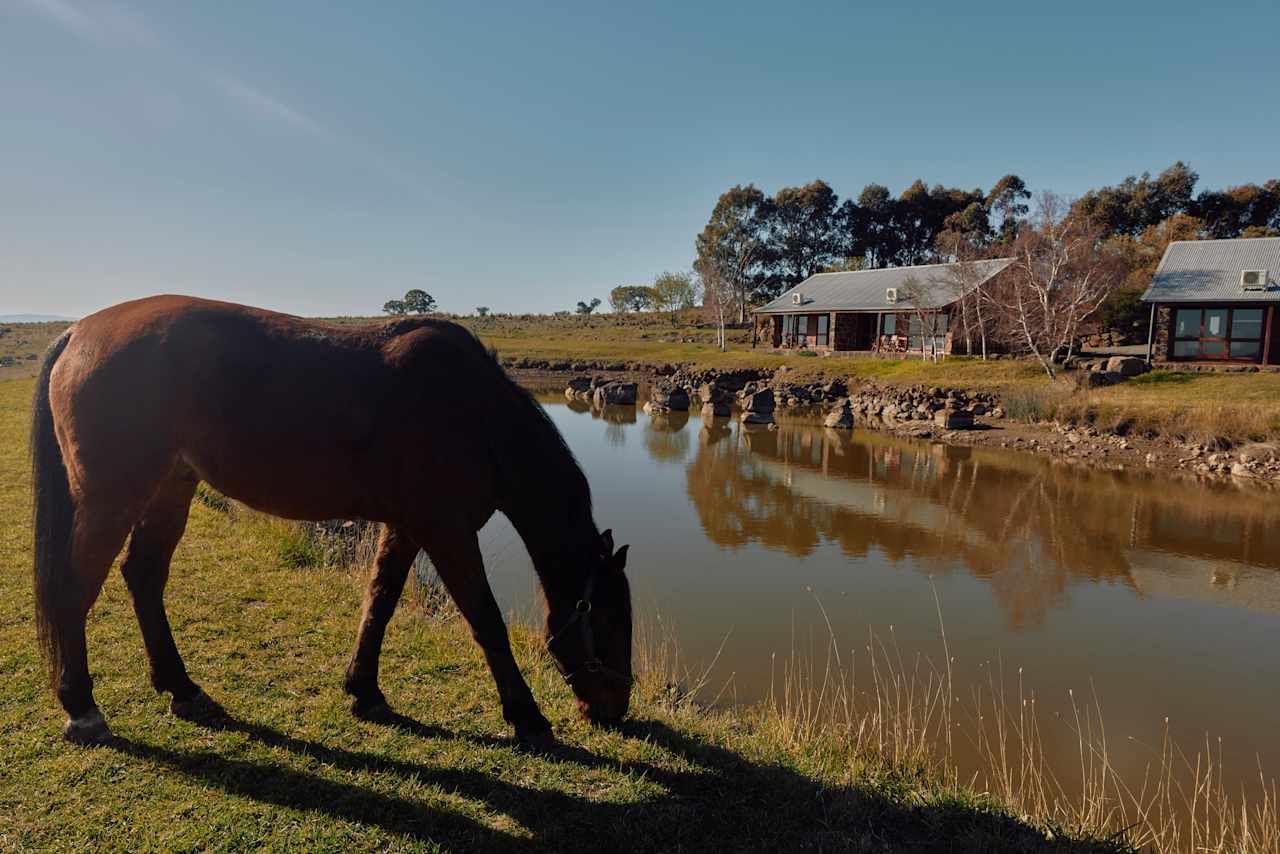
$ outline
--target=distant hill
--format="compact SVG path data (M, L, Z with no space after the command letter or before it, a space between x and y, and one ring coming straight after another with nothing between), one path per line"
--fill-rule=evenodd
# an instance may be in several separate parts
M48 322L65 322L72 321L76 318L55 315L33 314L9 314L5 315L0 315L0 323L25 323Z

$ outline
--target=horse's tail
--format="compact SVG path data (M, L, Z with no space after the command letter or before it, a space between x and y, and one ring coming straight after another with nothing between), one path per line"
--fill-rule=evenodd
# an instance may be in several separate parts
M30 444L33 500L35 616L38 642L50 671L51 679L56 681L60 670L60 649L56 614L65 595L70 589L69 579L74 508L62 452L57 440L49 396L50 374L72 335L69 329L50 346L44 358L34 394Z

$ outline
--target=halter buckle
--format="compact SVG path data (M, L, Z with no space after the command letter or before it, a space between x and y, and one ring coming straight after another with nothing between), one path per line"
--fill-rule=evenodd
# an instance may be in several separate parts
M592 604L589 600L583 599L579 599L575 605L575 610L579 613L583 615L589 614L592 609Z
M603 666L602 662L597 658L592 657L584 661L583 668L587 673L596 673L600 672Z

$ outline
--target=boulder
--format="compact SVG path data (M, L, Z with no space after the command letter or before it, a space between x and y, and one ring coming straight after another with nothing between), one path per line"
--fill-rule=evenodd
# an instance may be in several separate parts
M690 403L689 396L685 389L673 383L661 382L652 386L650 392L651 403L664 410L687 411Z
M846 398L837 405L824 419L824 426L833 428L850 429L854 426L854 419L853 408L850 400Z
M714 418L727 417L731 415L731 406L726 402L705 402L701 409L701 415L705 418Z
M744 409L750 413L767 414L771 414L775 408L775 399L772 390L766 389L750 394L744 398L742 404Z
M593 402L595 406L600 407L611 405L635 405L637 396L637 384L633 382L611 382L597 387L594 393Z
M699 397L703 404L722 404L727 407L731 404L733 397L732 393L713 382L701 384L698 390Z
M1109 386L1124 379L1118 374L1102 370L1081 371L1069 372L1062 374L1063 379L1077 388L1084 389ZM1097 365L1103 365L1100 361Z
M827 399L838 399L847 395L849 392L847 385L843 380L837 379L833 379L825 384L822 388L823 396Z
M1130 356L1113 356L1107 362L1106 373L1117 374L1121 377L1126 378L1139 375L1148 371L1149 367L1143 359Z
M590 395L594 382L593 378L585 376L572 377L568 382L565 394L568 399L575 399Z
M965 410L947 407L938 411L933 416L936 425L948 430L956 430L971 429L974 424L973 414Z

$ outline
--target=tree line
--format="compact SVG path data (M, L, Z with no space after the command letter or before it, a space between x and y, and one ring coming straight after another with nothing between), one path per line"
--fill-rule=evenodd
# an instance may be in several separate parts
M698 283L690 273L666 271L656 276L653 286L624 285L613 288L609 295L610 305L616 313L655 310L669 313L674 321L678 312L683 309L691 308L696 304L699 294Z
M732 187L719 197L705 227L695 240L695 270L702 276L729 282L740 322L749 305L768 300L814 273L943 262L972 257L992 257L1009 251L1031 212L1031 192L1022 177L1008 173L985 192L981 187L968 190L917 180L895 197L885 185L868 183L856 197L843 199L822 179L797 187L783 187L771 196L752 185ZM1085 223L1141 276L1154 269L1152 250L1162 251L1170 239L1280 235L1280 179L1196 193L1197 174L1181 160L1153 177L1148 172L1083 194L1062 212L1074 222Z

